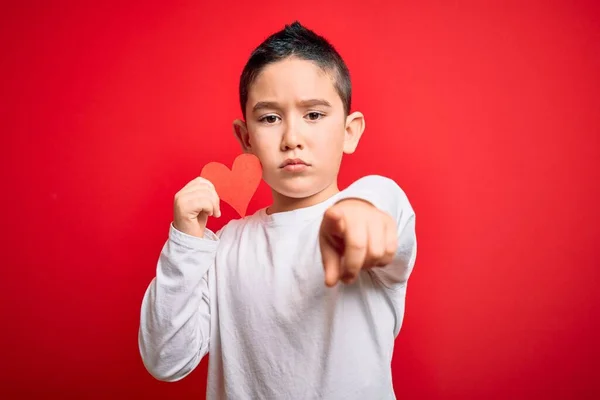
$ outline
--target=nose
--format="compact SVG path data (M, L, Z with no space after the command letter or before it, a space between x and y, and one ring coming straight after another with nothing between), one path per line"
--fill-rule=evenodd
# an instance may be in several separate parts
M284 151L293 150L297 148L303 149L304 145L303 146L301 134L298 130L295 123L289 122L285 125L282 137L281 146L281 150Z

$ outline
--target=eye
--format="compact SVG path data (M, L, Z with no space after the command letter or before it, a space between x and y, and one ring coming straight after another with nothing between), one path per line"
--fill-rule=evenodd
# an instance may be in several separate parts
M315 121L321 119L325 115L319 112L311 112L307 114L308 119L312 121Z
M267 115L265 116L264 116L259 119L259 122L267 123L268 124L272 124L276 123L279 119L279 117L275 115Z

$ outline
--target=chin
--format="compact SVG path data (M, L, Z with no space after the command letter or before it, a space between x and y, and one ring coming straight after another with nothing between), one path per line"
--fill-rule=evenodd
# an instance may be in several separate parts
M302 185L279 185L271 187L280 194L289 198L300 199L310 197L319 192L319 190L315 190L313 186L313 188Z
M272 183L268 181L269 186L278 193L289 198L300 199L311 197L321 192L329 186L328 183L318 182L309 177L295 177L297 178L284 180L274 179Z

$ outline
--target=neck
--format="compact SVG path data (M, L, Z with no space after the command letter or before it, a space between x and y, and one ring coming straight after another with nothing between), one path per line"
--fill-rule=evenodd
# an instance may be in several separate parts
M272 192L273 198L273 204L267 209L267 213L270 214L295 210L297 209L309 207L320 203L328 199L339 192L336 180L334 182L324 189L310 196L302 198L294 198L283 195L273 190Z

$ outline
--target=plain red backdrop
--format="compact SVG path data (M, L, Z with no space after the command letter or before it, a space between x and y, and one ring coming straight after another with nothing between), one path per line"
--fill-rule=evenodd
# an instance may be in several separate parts
M239 152L229 123L240 115L237 97L238 77L251 50L270 33L297 19L331 39L347 61L354 78L354 109L365 113L368 127L357 153L345 159L340 178L342 188L363 175L375 173L393 177L407 193L417 213L419 257L409 286L405 324L396 343L392 370L397 397L406 399L590 398L600 396L598 334L600 131L600 12L593 2L395 2L306 1L292 4L279 1L223 2L51 2L3 4L1 14L2 241L0 398L18 398L27 394L80 398L205 398L206 359L191 376L173 385L156 381L142 367L137 341L141 297L155 272L157 257L167 237L174 193L212 160L230 164ZM271 195L263 182L248 209L252 212L268 204ZM210 223L213 229L237 215L224 204L224 218Z

